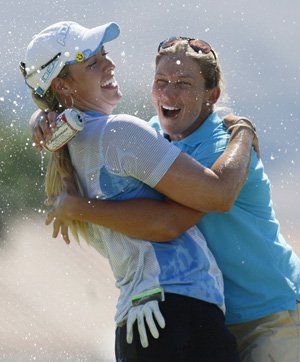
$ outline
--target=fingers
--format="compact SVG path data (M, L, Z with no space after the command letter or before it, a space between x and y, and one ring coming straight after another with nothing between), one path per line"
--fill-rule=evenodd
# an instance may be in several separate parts
M127 323L127 332L126 337L127 343L131 344L133 339L133 325L132 320L129 320L128 318Z
M224 119L224 124L226 128L228 128L232 125L237 122L240 117L230 114L230 115L225 116Z
M46 219L45 224L48 226L52 222L55 217L55 211L53 208L48 214ZM54 205L56 198L57 197L51 197L47 198L44 202L44 204L48 206L49 205Z
M147 348L149 345L146 330L144 320L144 313L142 312L143 313L138 313L137 319L139 335L140 335L140 341L143 348Z
M52 205L54 205L57 198L58 197L52 196L54 197L48 197L48 198L44 200L44 204L47 206Z
M61 224L59 220L55 218L53 224L53 232L52 237L55 238L58 236L60 229Z
M56 239L58 235L61 230L61 235L63 238L66 244L70 244L70 242L68 230L68 226L67 226L59 220L54 217L54 211L51 211L48 215L46 222L46 225L49 225L54 219L53 226L53 232L52 237Z
M166 325L165 320L161 312L160 311L158 301L153 308L153 311L155 318L159 325L161 329L165 328Z
M231 114L227 115L224 117L224 119L227 123L228 122L234 122L236 121L241 117Z
M51 128L55 128L56 124L56 119L58 115L58 113L52 111L48 113L49 127Z
M70 241L68 233L68 226L67 226L63 224L61 226L61 234L66 244L70 244Z
M129 314L128 312L128 317L126 325L127 330L127 334L126 337L127 343L131 344L133 339L133 326L137 318L138 308L137 306L136 308L130 309Z
M260 159L260 149L258 140L258 136L257 138L256 136L253 142L253 146L255 151L256 151L258 159Z
M44 137L45 138L48 140L50 140L52 138L52 134L48 119L43 119L40 123L40 127Z
M35 147L40 151L42 151L42 147L45 142L45 140L49 140L52 138L52 134L51 129L55 127L56 123L55 118L56 120L57 113L53 112L48 113L50 114L42 113L38 114L35 122L32 128L32 140Z
M45 224L48 226L53 221L55 217L55 212L53 208L48 214L46 219Z
M43 114L40 119L38 119L34 128L38 129L39 127L42 133L47 139L51 139L52 137L51 129L49 123L48 116L47 114Z
M32 129L32 140L34 147L36 147L38 151L42 151L43 147L42 146L45 141L41 128L40 128L37 123Z
M159 336L159 332L157 328L153 318L152 309L148 307L148 309L146 306L145 311L145 316L147 324L152 335L156 340Z
M128 344L131 344L133 340L133 328L132 330L133 326L131 324L129 327L127 323L127 330L126 339Z
M239 123L237 122L243 121L251 125L251 126L255 131L255 126L248 118L234 115L231 115L231 114L224 117L223 122L226 128L228 128L234 124Z
M38 118L38 123L45 139L50 139L52 138L52 134L51 129L54 129L56 126L56 118L58 114L59 113L54 112L50 112L47 114L43 114L43 115L39 120Z
M154 301L147 303L144 307L144 313L148 327L153 337L156 339L159 337L159 332L153 317L153 314L158 324L161 328L165 328L165 321L163 316L160 311L158 301Z
M55 209L52 209L48 214L45 223L48 227L54 219L53 226L53 233L52 235L55 239L58 235L60 230L61 230L61 234L66 244L70 244L70 242L68 230L68 226L66 225L55 217ZM49 197L44 203L47 205L51 205L55 203L55 197Z
M140 306L134 307L130 310L128 314L127 325L127 332L126 337L127 343L131 344L133 339L133 326L136 320L141 344L143 348L147 348L149 345L145 323L145 319L152 336L156 339L159 337L159 332L153 317L154 315L158 325L162 328L166 326L164 318L160 312L159 305L157 301L152 301Z

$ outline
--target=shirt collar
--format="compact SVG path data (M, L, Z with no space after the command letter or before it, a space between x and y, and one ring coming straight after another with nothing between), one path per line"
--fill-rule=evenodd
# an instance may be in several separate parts
M106 115L99 112L93 111L84 111L83 113L91 117L95 117L104 116Z
M195 147L196 146L200 143L208 139L209 138L212 132L222 121L219 117L217 113L218 112L213 112L204 122L202 125L191 134L180 141L178 141L189 146Z

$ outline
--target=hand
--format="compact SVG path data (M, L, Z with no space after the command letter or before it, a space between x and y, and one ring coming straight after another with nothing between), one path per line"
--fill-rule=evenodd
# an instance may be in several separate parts
M159 336L159 332L157 328L153 318L153 313L156 319L156 320L161 328L165 328L165 321L160 311L158 301L156 300L154 301L150 301L145 304L133 307L129 310L127 322L127 342L131 345L133 338L133 326L136 320L137 321L140 338L141 343L143 348L145 348L149 346L145 325L145 318L151 333L156 340Z
M77 195L77 192L75 184L67 178L63 177L62 180L64 184L64 190L57 196L50 197L44 201L45 205L54 205L50 212L49 212L45 223L48 225L54 220L53 225L53 238L57 237L60 231L63 238L67 245L70 243L68 232L68 227L72 220L68 217L66 212L68 201L70 200L70 196Z
M255 136L253 139L253 143L252 144L257 154L258 159L260 159L260 151L257 133L256 132L256 128L254 124L251 121L244 117L241 117L233 115L228 115L224 117L223 122L225 126L227 129L237 123L243 124L244 121L246 125L251 126L252 130L253 129Z
M253 142L253 146L255 151L256 151L258 159L260 159L260 150L258 137L257 133L255 138L254 136Z
M225 116L223 120L223 122L226 128L228 128L233 125L237 123L240 119L247 119L247 118L234 115L230 114L226 116Z
M30 126L32 133L32 141L34 145L37 149L38 151L42 151L42 146L45 141L45 139L51 139L52 137L51 128L54 128L56 124L55 120L58 114L59 113L53 112L49 112L48 114L44 112L40 111L38 111L33 114L30 121Z

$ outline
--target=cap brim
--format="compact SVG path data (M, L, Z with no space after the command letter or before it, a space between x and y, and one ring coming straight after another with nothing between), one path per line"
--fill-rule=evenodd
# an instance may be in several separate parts
M108 23L103 38L102 43L106 43L111 41L117 38L120 34L120 30L119 26L115 23Z
M112 22L107 24L96 27L91 29L87 29L80 41L79 50L81 52L85 55L84 60L89 58L97 53L103 45L103 44L111 41L115 39L119 36L120 32L120 28L119 28L118 24ZM75 53L71 55L71 59L64 64L71 64L77 62Z

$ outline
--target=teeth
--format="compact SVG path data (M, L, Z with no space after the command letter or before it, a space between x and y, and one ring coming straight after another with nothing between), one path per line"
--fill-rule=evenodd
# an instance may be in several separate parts
M162 106L163 109L170 110L180 110L180 108L170 107L166 106Z
M105 87L111 84L116 82L115 78L113 76L112 78L105 82L101 87Z

